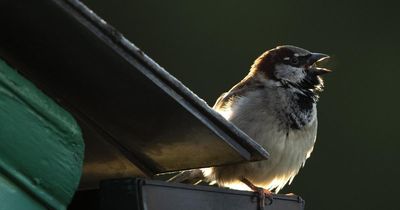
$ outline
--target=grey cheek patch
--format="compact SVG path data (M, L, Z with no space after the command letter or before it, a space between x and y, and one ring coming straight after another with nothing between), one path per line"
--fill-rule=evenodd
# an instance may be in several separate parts
M303 69L304 68L291 67L293 66L283 64L279 64L275 66L275 74L276 78L292 82L296 83L302 81L306 75Z

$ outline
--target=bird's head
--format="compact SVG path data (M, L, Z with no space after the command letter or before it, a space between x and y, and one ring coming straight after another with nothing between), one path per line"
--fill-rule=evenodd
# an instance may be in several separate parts
M258 58L257 58L252 66L251 71L254 74L261 75L267 79L275 81L284 86L289 86L304 89L321 91L323 86L323 82L320 76L321 75L331 72L331 71L325 68L317 67L316 63L329 57L330 56L320 53L313 53L298 47L287 45L279 46L264 53Z

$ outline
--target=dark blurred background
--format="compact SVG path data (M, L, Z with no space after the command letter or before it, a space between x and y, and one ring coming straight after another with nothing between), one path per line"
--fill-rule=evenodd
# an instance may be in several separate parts
M122 32L125 36L202 98L212 105L219 95L244 77L254 59L264 51L281 44L292 44L313 51L327 53L332 57L329 65L335 72L325 77L326 87L319 104L319 131L316 147L310 159L291 185L284 188L283 193L293 192L302 196L306 201L306 210L335 209L396 209L400 170L398 123L400 102L396 80L400 77L399 62L400 13L395 2L340 1L290 1L286 0L274 1L263 0L255 1L212 0L194 1L181 0L177 1L151 0L141 1L129 0L83 0L87 5L108 22Z

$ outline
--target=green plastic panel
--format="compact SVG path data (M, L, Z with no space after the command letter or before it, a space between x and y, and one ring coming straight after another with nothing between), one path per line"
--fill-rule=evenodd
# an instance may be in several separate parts
M39 210L44 209L43 205L34 199L26 192L22 190L14 183L6 177L1 174L0 175L0 209L5 210L27 210L25 209L34 210Z
M84 145L80 129L71 115L60 107L28 81L7 65L4 61L0 60L0 187L0 195L8 195L13 192L20 197L26 197L14 205L29 205L24 209L37 209L39 202L43 209L65 209L69 203L79 183L82 169ZM0 199L1 205L13 205L15 199ZM9 209L18 209L16 206ZM11 185L7 188L3 185Z

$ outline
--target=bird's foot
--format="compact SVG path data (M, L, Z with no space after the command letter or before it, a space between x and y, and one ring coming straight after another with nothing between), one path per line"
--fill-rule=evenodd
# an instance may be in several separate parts
M255 185L251 183L248 179L244 178L241 181L245 184L251 189L258 194L259 205L260 209L265 209L263 208L267 205L271 205L273 201L273 194L270 190L255 186ZM268 199L268 203L267 201Z
M259 201L259 205L262 210L266 205L271 205L273 201L273 193L269 190L259 187L257 187L257 189L258 190L254 191L258 193Z

